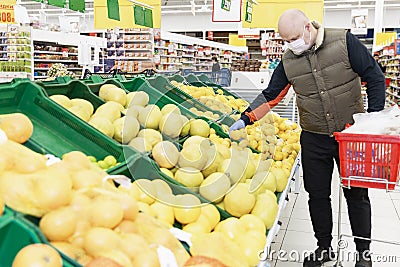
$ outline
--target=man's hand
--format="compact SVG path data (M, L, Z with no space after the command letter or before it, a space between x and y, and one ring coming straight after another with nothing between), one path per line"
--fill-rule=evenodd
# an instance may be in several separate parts
M241 119L240 119L237 121L230 127L229 132L230 133L232 131L241 129L245 127L246 126L244 121Z

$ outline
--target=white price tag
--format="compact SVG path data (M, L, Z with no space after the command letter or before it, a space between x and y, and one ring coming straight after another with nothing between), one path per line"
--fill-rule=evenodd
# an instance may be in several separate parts
M160 246L157 248L157 252L160 264L160 267L178 267L178 265L175 257L172 251L167 248L163 247L164 246Z
M103 183L107 182L107 180L112 180L118 184L119 184L124 187L128 189L130 189L131 185L131 179L123 175L109 175L103 178Z
M8 138L6 134L3 130L0 129L0 145L6 143L8 140Z
M53 164L61 161L61 159L51 154L47 154L45 155L47 159L46 166L49 166Z
M168 45L168 53L173 53L175 50L175 44L172 43Z
M189 233L177 228L170 228L169 231L171 233L179 240L184 242L188 244L189 247L193 246L192 245L191 239L192 235L193 234Z

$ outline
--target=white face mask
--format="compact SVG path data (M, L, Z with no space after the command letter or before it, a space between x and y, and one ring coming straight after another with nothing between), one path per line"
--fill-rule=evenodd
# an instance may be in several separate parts
M306 44L304 38L304 32L305 28L304 28L302 37L292 42L288 43L286 43L288 48L296 55L300 55L301 54L305 51L310 48L311 44L311 32L310 30L309 40L309 44Z

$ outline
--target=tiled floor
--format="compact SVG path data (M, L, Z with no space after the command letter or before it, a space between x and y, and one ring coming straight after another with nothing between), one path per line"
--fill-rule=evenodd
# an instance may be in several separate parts
M289 202L281 216L282 226L272 245L272 259L270 262L270 267L291 267L302 266L302 256L305 251L313 251L316 247L316 242L313 232L307 205L308 195L302 186L298 195L293 192L289 194ZM400 193L388 193L383 190L370 189L370 196L372 207L372 221L373 225L372 234L372 238L384 240L400 242ZM374 267L389 267L400 266L400 245L396 245L373 241L371 247L373 253ZM333 232L334 239L332 244L336 250L336 246L337 242L339 179L336 171L334 180L332 184L332 197L334 227ZM345 243L348 245L341 255L345 258L342 264L345 267L350 267L354 266L353 254L355 250L355 246L352 238L344 237ZM351 230L348 218L346 204L343 197L342 216L342 233L351 234ZM323 265L326 266L333 266L333 263Z

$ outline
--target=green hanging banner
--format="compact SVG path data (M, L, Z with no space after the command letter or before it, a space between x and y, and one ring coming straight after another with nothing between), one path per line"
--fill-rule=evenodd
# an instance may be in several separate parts
M145 17L144 15L145 20L145 24L144 26L151 28L153 28L153 14L151 9L145 9Z
M107 0L108 18L111 19L115 20L120 21L119 3L118 0Z
M48 0L48 4L50 5L59 7L64 8L66 5L66 0Z
M134 5L134 21L136 25L146 26L145 25L145 14L144 10L145 10L142 6Z
M36 2L44 3L44 0L32 0Z
M246 4L245 21L251 23L253 18L253 4L252 2L248 0Z
M134 16L135 24L151 28L153 27L153 17L152 10L138 5L134 5Z
M84 13L85 11L85 0L69 0L69 9L75 11L81 12Z

